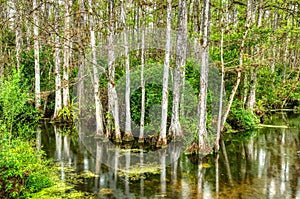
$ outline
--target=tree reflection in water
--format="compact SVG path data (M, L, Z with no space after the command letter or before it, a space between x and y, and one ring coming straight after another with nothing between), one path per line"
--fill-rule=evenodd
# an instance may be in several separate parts
M112 197L119 198L204 198L228 198L232 197L247 198L300 198L299 172L300 168L300 121L298 116L287 116L286 121L291 128L286 129L274 128L263 128L251 133L241 132L240 135L220 142L221 149L218 154L212 154L205 157L188 157L182 154L182 149L178 143L170 143L166 149L156 151L155 156L145 149L145 145L140 145L135 142L131 143L127 148L116 146L110 142L97 141L82 129L79 135L79 139L62 134L57 126L47 126L47 133L43 133L46 129L41 127L41 138L42 148L46 151L49 158L53 158L60 166L60 176L62 180L68 179L69 172L66 171L71 167L76 174L85 171L94 173L95 177L87 178L81 183L76 184L75 189L92 192L101 197L108 198ZM132 166L146 167L152 160L157 163L161 174L141 174L139 179L132 179L128 176L119 176L120 169L131 170ZM267 122L278 125L286 124L280 115Z

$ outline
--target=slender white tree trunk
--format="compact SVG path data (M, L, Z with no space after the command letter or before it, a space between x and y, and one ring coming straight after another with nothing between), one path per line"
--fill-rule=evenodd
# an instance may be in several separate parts
M25 32L26 36L26 49L28 52L31 48L31 44L30 44L32 36L32 34L31 29L32 25L29 21L29 20L25 18L26 34Z
M220 147L219 143L221 136L221 123L223 111L223 95L224 89L223 91L224 85L224 77L225 73L224 60L224 25L225 27L224 18L224 13L220 13L222 14L221 21L221 34L220 47L220 51L221 69L221 80L220 91L218 116L217 131L217 135L215 143L215 150L218 151ZM224 5L226 6L226 10L228 10L227 3ZM227 19L228 19L226 16L226 22L228 22ZM218 179L218 176L216 176L216 179ZM217 186L218 186L217 182L216 185Z
M65 9L64 7L65 11L64 20L65 18L64 25L64 54L63 73L63 105L64 107L68 107L70 103L69 94L69 73L70 53L70 5L70 0L65 0L64 3Z
M283 58L283 62L284 66L283 71L283 79L285 82L286 77L286 73L288 62L289 44L290 40L289 42L289 32L287 32L286 35L285 44L285 48Z
M259 0L258 10L257 25L259 28L262 24L263 14L263 7L262 9L263 5L263 0Z
M193 29L194 33L199 33L199 9L200 5L199 4L199 0L195 0L193 7L194 7L193 25ZM195 52L199 51L198 46L199 48L198 41L198 36L196 34L192 37L194 37L194 52Z
M116 142L121 142L121 134L120 129L119 114L118 99L115 86L115 67L114 63L115 59L114 44L113 45L114 39L114 18L113 14L114 10L114 4L113 0L109 0L109 19L110 25L109 23L109 28L108 47L109 45L108 54L108 105L109 111L113 117L114 121L115 139ZM111 121L107 122L110 123Z
M256 93L257 75L257 69L255 65L251 67L250 74L250 84L249 93L247 101L247 109L251 110L251 112L254 108L256 104ZM254 51L254 53L252 53L253 61L254 62L258 61L258 64L263 58L262 53L259 45L256 46L251 49L253 49L252 52ZM258 7L258 16L257 27L260 28L262 21L262 1L260 1ZM257 12L253 11L252 16L254 15L255 17L256 13ZM251 23L255 22L253 21L253 19ZM254 55L257 55L255 58Z
M167 13L167 18L166 37L165 51L164 68L163 81L162 100L162 110L161 114L162 114L161 122L161 126L159 138L157 145L157 146L161 146L165 147L167 144L166 132L167 126L168 103L168 86L169 70L170 60L171 40L171 17L172 7L171 2L172 4L172 0L168 0Z
M92 0L89 0L88 3L89 3L90 23L90 40L92 55L92 59L93 77L94 91L94 95L96 110L95 114L96 118L96 133L95 135L96 137L105 135L104 134L103 128L102 113L102 107L100 99L99 84L99 76L97 64L96 49L96 40L94 28L94 19L92 7Z
M252 110L253 110L256 103L256 87L257 79L256 68L252 68L250 74L250 84L249 93L247 101L247 109Z
M198 105L199 116L198 125L199 134L198 138L198 142L200 149L206 145L206 141L205 140L207 136L206 123L206 107L207 99L208 77L208 57L209 53L210 21L210 0L206 0L204 1L203 22L203 38L201 58L200 83L200 87Z
M244 83L243 90L244 88L243 99L243 108L247 107L246 106L248 93L248 75L247 71L245 72L244 73L243 81Z
M124 30L124 44L125 62L126 80L125 99L125 113L126 117L125 122L125 133L123 139L123 140L128 141L129 141L133 140L133 136L131 130L131 121L130 102L130 62L129 53L128 38L126 22L126 12L124 4L124 0L121 0L121 20Z
M78 104L79 114L79 118L80 116L81 110L83 109L84 89L84 83L83 81L85 64L84 51L84 44L82 40L83 37L85 37L85 32L80 30L83 30L85 27L87 15L86 13L87 13L85 9L84 0L79 0L79 4L80 8L79 8L81 15L80 13L79 30L79 34L78 41L79 45L78 60L78 75L79 81L77 85Z
M35 69L35 107L38 109L42 108L41 107L41 103L40 84L40 70L39 51L39 20L37 10L38 3L37 5L37 0L33 0L33 11L34 9L33 15L33 19L34 25L33 29L34 33L34 51Z
M144 129L145 111L145 85L144 74L145 56L145 31L143 27L142 31L142 35L141 54L141 90L142 94L141 105L141 112L140 129L139 142L144 142ZM144 16L143 19L144 21Z
M60 40L58 27L56 27L55 33L54 38L55 36L55 50L54 54L55 64L55 105L54 118L57 118L60 110L62 109L62 104L61 85L61 67L60 48ZM59 5L56 5L55 10L55 14L54 12L55 17L55 21L57 21L59 17Z
M179 118L179 109L180 93L180 89L182 77L185 74L181 74L184 72L184 67L186 63L186 59L187 37L187 21L186 4L186 0L179 0L179 4L178 25L178 29L176 41L176 64L174 72L173 91L173 99L172 112L171 125L169 131L170 135L171 133L173 137L181 137L182 135L182 131Z
M16 41L15 39L16 47L16 61L17 69L19 72L20 66L20 57L22 42L22 31L20 25L21 18L20 14L21 14L18 7L18 1L14 0L15 16L14 21L15 29L15 33Z
M271 69L271 73L274 73L275 71L276 56L276 52L277 48L276 40L274 38L274 44L272 48L272 54Z

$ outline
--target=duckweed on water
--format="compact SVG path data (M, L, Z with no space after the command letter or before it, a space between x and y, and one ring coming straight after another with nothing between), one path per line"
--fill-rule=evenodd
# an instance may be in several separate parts
M128 176L130 180L135 181L140 179L145 178L150 175L160 174L161 173L161 169L159 165L155 164L149 164L145 165L135 164L137 165L132 165L128 170L124 169L119 169L118 173L120 177L121 176Z

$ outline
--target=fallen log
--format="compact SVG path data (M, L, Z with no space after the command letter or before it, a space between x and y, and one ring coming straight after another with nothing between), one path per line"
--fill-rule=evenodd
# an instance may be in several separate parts
M284 125L271 125L263 124L259 124L258 127L262 127L273 128L290 128L288 126Z

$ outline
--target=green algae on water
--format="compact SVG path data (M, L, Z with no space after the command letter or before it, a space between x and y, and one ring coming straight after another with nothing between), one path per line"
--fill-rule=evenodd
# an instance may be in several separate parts
M51 179L54 181L54 185L48 188L43 189L39 192L32 194L31 197L33 199L53 199L51 198L60 199L78 199L85 198L89 199L96 198L91 194L89 193L76 191L74 188L74 186L71 186L60 180L59 180L57 176L56 176Z
M125 169L119 169L118 173L120 177L121 176L128 176L130 180L135 181L143 178L144 180L147 176L152 175L159 174L161 173L161 169L159 165L157 164L148 164L140 165L142 164L137 164L129 167L129 169L123 168Z

